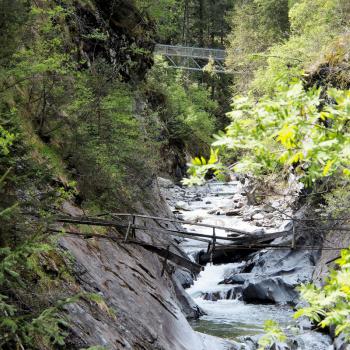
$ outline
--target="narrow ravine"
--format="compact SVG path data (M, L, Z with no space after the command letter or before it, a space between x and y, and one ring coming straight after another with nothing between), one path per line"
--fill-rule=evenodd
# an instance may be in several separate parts
M246 256L238 256L236 262L220 263L220 258L213 263L209 262L190 288L186 290L205 314L197 320L191 322L193 328L197 331L244 343L247 349L256 349L259 336L264 333L263 326L265 321L270 319L278 322L288 335L292 337L295 345L294 349L329 349L332 340L327 336L312 331L310 323L293 321L293 305L298 304L297 295L292 285L304 282L311 278L312 268L312 262L308 265L309 257L305 252L291 258L288 250L276 253L266 250L258 252L246 252ZM252 232L259 230L263 232L271 232L285 227L289 224L278 212L269 210L265 207L248 205L245 198L243 185L238 181L227 183L211 183L195 188L183 188L176 186L169 186L162 192L175 214L182 219L208 224L213 224L231 228L236 228ZM193 260L197 259L201 251L206 251L208 245L204 243L187 239L181 243L182 248ZM259 290L253 288L251 293L253 297L247 302L250 283L256 287L257 278L261 278L262 289L267 288L266 296L259 296ZM265 254L276 254L281 261L276 264L281 270L276 271L272 261L265 261L260 258ZM184 225L188 230L211 235L212 228ZM218 230L217 235L226 236L227 232ZM275 206L282 207L276 198ZM266 270L262 269L262 265L266 265ZM275 285L272 281L278 281Z

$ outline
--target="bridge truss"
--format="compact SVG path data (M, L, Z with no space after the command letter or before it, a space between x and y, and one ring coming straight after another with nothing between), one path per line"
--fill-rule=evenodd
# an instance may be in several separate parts
M176 46L160 44L156 44L155 49L155 54L165 57L169 64L169 68L181 69L193 71L202 71L208 63L212 60L213 62L213 72L222 74L227 72L224 65L226 54L225 50L219 49L202 48L194 47L180 46Z

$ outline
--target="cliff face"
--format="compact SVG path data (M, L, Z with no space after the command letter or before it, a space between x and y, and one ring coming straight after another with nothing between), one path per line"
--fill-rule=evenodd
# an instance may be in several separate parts
M76 348L80 348L95 345L101 345L111 349L192 349L198 338L190 327L180 309L174 291L172 281L167 272L162 276L162 263L157 256L141 248L130 245L122 245L103 239L84 240L79 238L68 237L61 240L61 246L75 257L74 267L79 285L84 291L97 293L101 295L109 308L114 310L113 316L103 309L92 309L88 304L80 303L70 305L67 309L74 334L72 342Z
M185 317L197 317L200 311L193 301L186 294L175 272L178 268L173 264L139 246L97 237L85 239L74 235L66 234L60 241L59 246L73 258L73 273L76 279L74 286L67 285L68 289L81 293L96 293L102 297L102 304L97 304L82 300L66 306L66 310L69 321L70 335L66 343L68 348L78 349L96 345L104 346L108 349L157 350L184 350L237 349L237 345L193 331ZM136 235L139 240L163 247L170 247L170 251L182 255L175 241L157 231L158 224L153 223L154 231L137 230ZM170 216L162 197L155 196L157 203L153 208L159 216ZM65 205L65 214L81 216L83 212L69 205ZM142 227L147 222L138 218L137 224ZM156 184L153 192L159 195ZM71 232L77 228L69 226ZM115 231L112 235L119 235Z
M98 293L102 296L108 307L114 310L113 316L104 309L94 309L86 303L71 304L67 309L73 332L71 343L75 349L95 345L105 346L109 349L195 349L205 349L200 345L200 338L190 327L180 309L174 291L173 283L167 272L162 276L162 264L159 258L155 255L132 245L120 245L104 239L86 240L68 237L61 240L61 246L75 257L75 271L80 288L85 291Z
M118 1L110 0L104 1L96 0L92 2L77 2L75 6L78 20L74 20L74 25L71 27L73 36L82 58L88 59L88 62L94 61L98 57L103 57L109 64L113 66L117 73L121 75L124 81L138 81L142 80L147 71L153 64L153 57L152 55L154 44L152 37L154 34L154 27L152 21L148 19L146 14L140 12L134 4L132 0L126 0Z

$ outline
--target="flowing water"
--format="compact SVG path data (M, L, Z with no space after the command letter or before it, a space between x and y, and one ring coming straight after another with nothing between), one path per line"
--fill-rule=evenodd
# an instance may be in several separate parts
M265 320L272 319L278 321L282 326L290 323L293 312L290 307L271 305L247 304L239 300L230 292L235 285L218 284L224 280L226 274L243 264L240 263L216 265L207 264L193 285L186 291L207 314L198 320L192 322L193 328L198 331L221 337L238 340L243 336L251 336L263 333L263 325ZM236 181L227 184L213 183L207 185L199 190L201 196L189 195L187 199L188 207L180 212L185 220L196 221L207 224L212 224L232 228L236 228L248 231L254 231L260 228L241 220L243 218L223 215L220 213L225 207L229 208L232 204L232 200L239 195L240 184ZM207 248L206 243L199 242L192 240L186 240L182 245L183 249L192 257L199 251ZM212 228L186 226L190 231L212 235ZM226 237L227 233L223 230L215 230L218 236Z
M264 305L258 304L247 304L242 301L235 299L227 299L227 291L234 287L231 285L219 285L218 283L223 280L225 268L231 268L233 264L227 264L216 266L207 266L193 286L187 291L194 299L197 304L205 311L206 315L197 320L192 322L192 325L195 330L217 336L238 340L243 336L250 336L263 333L263 325L265 320L271 319L276 321L282 326L286 326L291 322L293 313L289 306ZM209 292L220 298L216 301L203 299L203 295L208 295Z
M195 330L212 335L242 342L243 337L259 335L263 333L263 326L265 321L271 319L278 322L282 329L293 324L293 310L288 306L256 304L248 304L240 300L239 294L232 292L235 286L239 292L240 285L220 284L227 274L242 266L245 262L217 265L207 264L192 286L186 290L206 314L198 320L192 321L192 325ZM240 197L240 182L232 182L227 184L214 183L195 189L182 190L181 194L177 193L177 199L186 202L185 210L179 210L183 219L193 221L249 231L255 231L260 228L246 221L240 216L225 216L223 212L226 208L230 208L234 199ZM195 255L199 251L207 248L206 243L186 239L182 244L183 248L193 260ZM302 339L310 339L309 345L304 346L300 349L328 349L328 345L322 346L313 339L314 335L309 336L304 334ZM186 225L189 231L212 235L212 228L193 226ZM223 230L215 230L218 236L226 237L227 233Z

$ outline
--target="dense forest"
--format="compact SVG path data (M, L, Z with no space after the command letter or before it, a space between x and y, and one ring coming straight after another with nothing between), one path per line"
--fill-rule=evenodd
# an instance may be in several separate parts
M312 279L296 288L304 301L294 316L308 318L315 328L342 340L343 350L350 339L350 254L346 247L350 242L347 236L349 215L350 177L350 1L344 0L0 0L0 310L0 349L144 349L162 349L215 350L211 347L192 347L169 339L180 335L174 331L183 316L160 331L152 329L152 319L145 321L134 307L142 313L154 308L154 320L163 315L153 304L171 309L169 299L179 308L177 285L164 267L166 262L139 247L125 248L115 241L115 252L103 251L96 235L123 235L115 228L57 224L60 216L102 218L104 213L134 213L173 217L159 191L159 177L169 179L182 190L185 186L204 186L208 182L223 182L242 177L253 179L255 192L272 191L296 178L300 188L297 206L307 206L307 219L322 229L315 233L318 242L333 242L337 249L325 276L322 282ZM156 44L226 50L224 72L218 72L210 57L203 70L174 69L166 57L154 54ZM111 275L118 285L110 297L103 293L102 282L90 276L88 282L81 277L83 268L105 256L120 260L120 265L131 264L127 273L120 267ZM277 322L268 321L258 345L260 349L280 349L288 337ZM140 284L142 290L151 289L152 301L133 302L126 297ZM95 335L100 331L107 340L109 332L119 338L113 343L97 341ZM69 233L88 236L72 243ZM162 236L162 247L168 247L175 241ZM153 235L142 233L148 244L155 243ZM95 276L111 273L107 268L100 269ZM186 320L186 332L192 331ZM132 256L139 262L134 266Z

